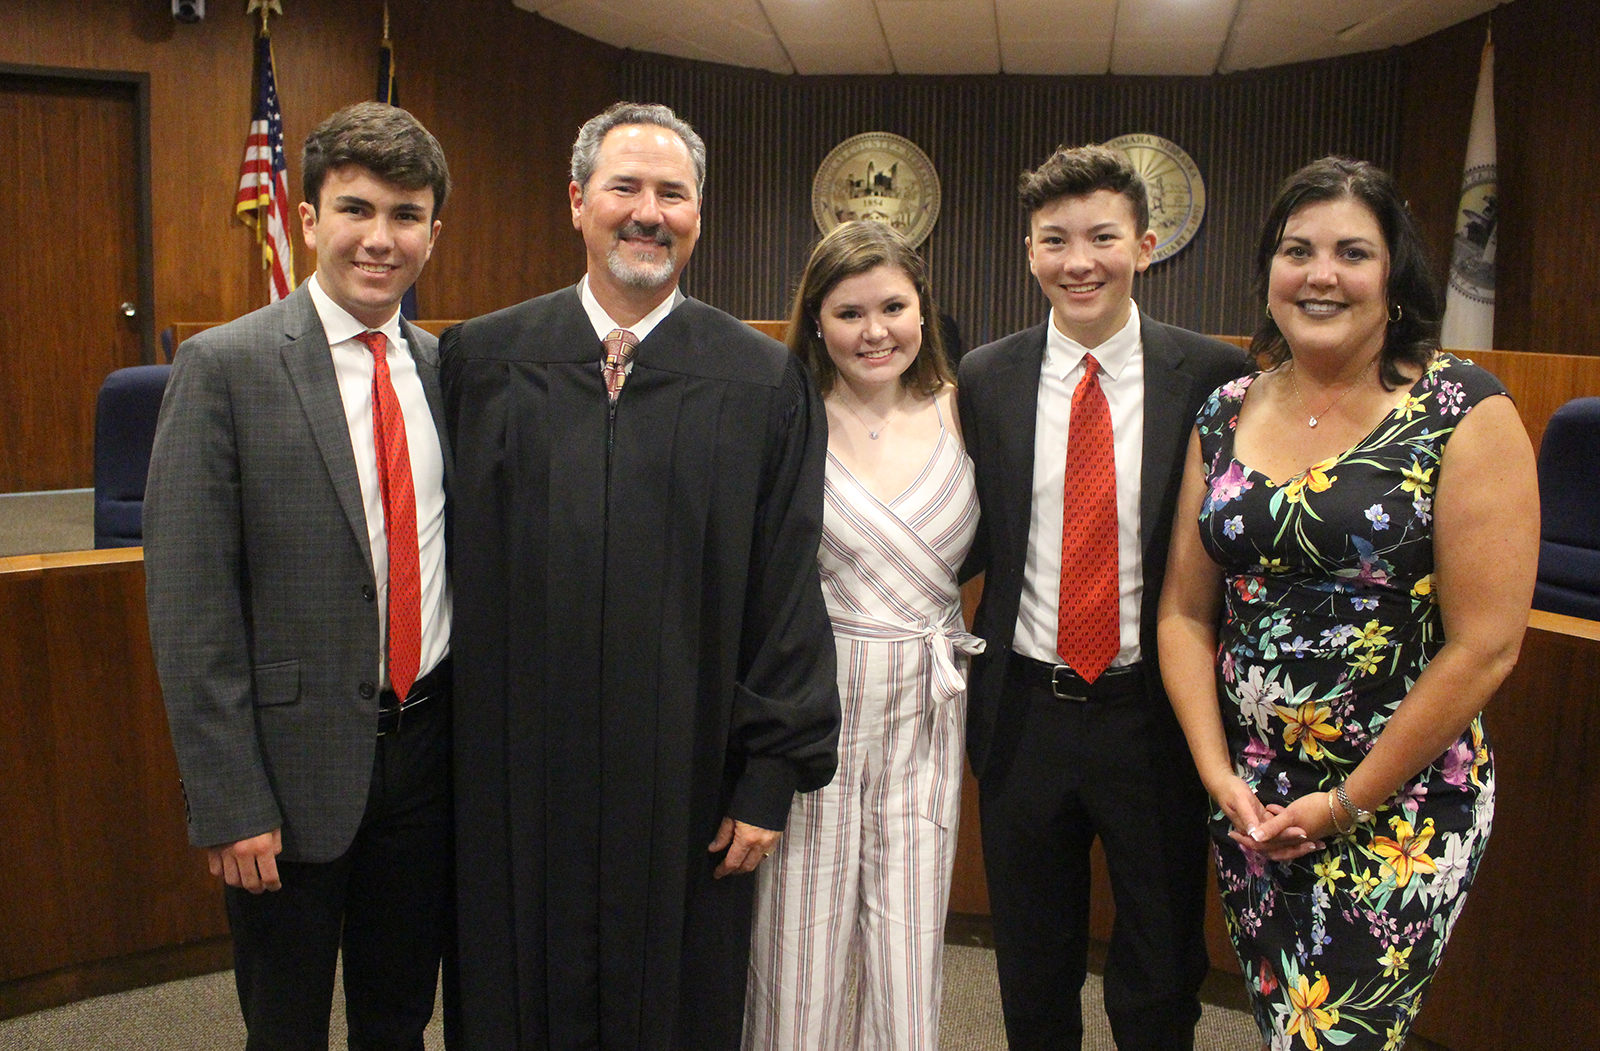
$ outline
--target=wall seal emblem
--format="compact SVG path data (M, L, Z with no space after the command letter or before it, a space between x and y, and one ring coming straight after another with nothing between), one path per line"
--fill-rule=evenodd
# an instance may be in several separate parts
M870 132L853 136L838 144L823 160L814 177L812 196L814 218L820 231L825 234L846 221L865 219L884 221L904 235L913 246L919 246L927 237L937 219L941 202L941 183L930 159L917 145L899 135L883 132Z
M1186 151L1170 140L1151 134L1128 134L1107 141L1101 144L1128 157L1145 181L1150 207L1150 229L1157 234L1158 239L1151 262L1160 262L1178 253L1196 236L1204 217L1206 206L1205 185L1198 167Z

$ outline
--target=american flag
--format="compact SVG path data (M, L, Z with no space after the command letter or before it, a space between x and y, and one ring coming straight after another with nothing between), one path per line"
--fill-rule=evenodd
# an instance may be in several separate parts
M257 41L256 62L259 74L257 99L240 172L236 211L244 221L255 227L262 250L263 267L270 272L269 301L275 302L288 296L295 286L292 244L290 240L289 204L281 109L276 89L270 37L261 34ZM265 212L265 225L260 222L260 212Z

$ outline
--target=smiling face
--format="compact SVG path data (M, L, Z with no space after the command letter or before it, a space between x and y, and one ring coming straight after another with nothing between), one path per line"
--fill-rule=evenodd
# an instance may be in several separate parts
M690 256L700 230L700 204L693 161L686 144L673 131L654 125L625 125L612 129L602 141L588 185L568 184L574 226L582 232L586 247L590 286L603 305L610 301L660 300L673 289Z
M922 314L918 294L910 277L898 266L880 265L872 269L840 280L822 300L819 316L823 341L840 378L860 392L898 380L918 355L922 341Z
M1028 243L1029 267L1052 305L1053 322L1061 332L1091 350L1119 331L1129 318L1133 277L1147 268L1157 239L1153 230L1138 234L1133 206L1125 196L1112 190L1098 190L1088 195L1061 197L1047 203L1031 215Z
M386 181L359 164L347 164L329 170L324 179L317 208L302 202L299 207L304 242L317 256L316 276L321 287L336 303L369 328L378 328L392 317L404 295L418 277L430 255L441 224L432 218L435 192L430 188L408 189Z
M1293 353L1320 352L1369 357L1382 350L1386 333L1389 253L1378 219L1366 205L1351 197L1308 204L1290 214L1271 262L1268 287L1268 308Z

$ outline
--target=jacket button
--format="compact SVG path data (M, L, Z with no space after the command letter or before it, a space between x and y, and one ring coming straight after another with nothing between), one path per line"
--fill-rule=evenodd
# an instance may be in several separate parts
M376 689L373 683L369 682L362 682L359 687L359 694L364 699L370 699L376 694Z
M375 600L376 594L375 589L370 583L362 586L362 594L365 600L370 602Z

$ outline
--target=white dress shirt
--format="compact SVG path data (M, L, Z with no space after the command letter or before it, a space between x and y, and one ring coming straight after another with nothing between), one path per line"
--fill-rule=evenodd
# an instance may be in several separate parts
M379 330L388 338L387 359L391 380L404 418L417 507L421 613L421 642L418 678L432 670L448 652L452 606L445 566L443 463L441 447L417 368L401 332L398 309ZM382 686L389 687L386 657L388 577L388 549L378 471L371 395L375 365L370 349L354 337L369 330L328 296L314 276L307 282L328 342L346 416L361 489L376 584Z
M674 309L687 298L677 288L655 308L631 326L624 326L616 322L607 314L590 289L586 274L579 282L580 299L598 338L603 342L612 330L621 328L632 333L640 343ZM626 372L631 373L633 362L630 357Z
M1140 513L1144 411L1144 365L1138 308L1130 303L1130 317L1125 326L1092 352L1064 334L1050 321L1038 393L1031 517L1026 561L1013 647L1020 654L1049 663L1061 663L1057 652L1065 469L1072 394L1084 373L1084 354L1092 353L1101 366L1101 384L1111 416L1117 489L1120 645L1113 667L1140 660L1140 609L1143 587Z

